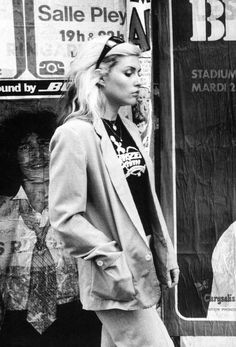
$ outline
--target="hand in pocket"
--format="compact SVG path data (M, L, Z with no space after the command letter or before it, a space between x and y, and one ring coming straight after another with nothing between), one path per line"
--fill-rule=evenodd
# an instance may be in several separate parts
M132 275L129 269L123 252L115 252L113 258L112 256L109 262L106 261L105 267L102 260L98 258L94 264L93 262L93 272L92 291L95 295L107 300L124 301L129 301L134 298L135 292Z

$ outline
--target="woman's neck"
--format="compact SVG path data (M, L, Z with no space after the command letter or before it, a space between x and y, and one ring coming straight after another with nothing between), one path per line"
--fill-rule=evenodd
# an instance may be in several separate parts
M114 121L116 120L119 109L119 106L109 103L107 103L105 109L105 111L102 117L103 118L110 121Z

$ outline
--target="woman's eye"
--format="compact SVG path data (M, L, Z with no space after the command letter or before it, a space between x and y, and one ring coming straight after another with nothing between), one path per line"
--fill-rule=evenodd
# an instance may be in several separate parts
M125 75L128 77L130 77L132 74L132 72L130 71L126 72L125 71Z

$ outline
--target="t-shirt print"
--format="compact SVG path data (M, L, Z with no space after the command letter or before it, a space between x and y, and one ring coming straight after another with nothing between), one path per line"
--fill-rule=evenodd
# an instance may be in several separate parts
M114 145L118 158L119 159L126 178L127 178L132 175L140 177L145 171L146 167L143 158L141 154L137 148L133 146L129 146L125 147L122 142L116 140L114 136L112 135L111 134L110 138Z
M112 144L122 168L135 204L145 231L146 235L150 235L152 232L150 222L149 204L148 193L148 176L146 164L144 159L141 153L134 140L128 131L123 124L118 116L114 127L112 122L104 121L104 124Z

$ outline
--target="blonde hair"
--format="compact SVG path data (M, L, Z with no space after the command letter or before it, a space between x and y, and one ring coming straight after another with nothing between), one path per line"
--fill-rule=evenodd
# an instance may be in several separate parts
M108 36L103 36L89 41L83 44L71 64L69 73L68 74L69 87L64 97L64 109L60 119L60 124L72 117L85 117L92 121L97 117L101 116L105 106L103 94L98 82L100 77L98 73L96 73L96 64L105 44L109 38ZM108 68L105 70L109 73L110 69L116 64L121 56L127 56L131 55L140 56L141 51L140 51L139 47L131 43L124 42L117 45L110 50L102 61L103 65Z

